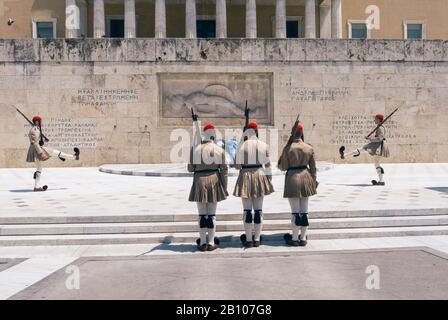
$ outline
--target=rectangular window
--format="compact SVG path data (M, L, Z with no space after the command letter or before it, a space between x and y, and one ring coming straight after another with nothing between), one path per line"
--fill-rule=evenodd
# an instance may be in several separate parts
M48 20L34 20L32 21L33 31L33 38L56 38L56 19L50 19Z
M407 24L407 32L406 39L423 39L423 28L422 24Z
M303 16L286 16L286 37L289 38L299 38L303 37L302 34L302 26ZM271 21L272 37L275 38L276 28L276 23L275 16L271 16Z
M110 22L110 35L108 35L112 38L124 38L124 19L111 19Z
M216 36L216 20L212 19L201 19L196 21L197 33L197 38L215 38Z
M287 21L286 24L287 38L299 38L299 23L296 19L296 21L290 20L292 21Z
M368 38L367 29L367 25L364 23L352 23L350 24L351 30L351 38L356 39L366 39Z
M106 37L111 38L124 38L125 34L125 22L124 15L106 15ZM138 20L139 16L137 15L135 16L136 22L136 27L137 29L136 32L138 36Z

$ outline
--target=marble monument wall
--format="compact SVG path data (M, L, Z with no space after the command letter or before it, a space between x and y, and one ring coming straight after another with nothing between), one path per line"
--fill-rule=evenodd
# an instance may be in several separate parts
M190 106L195 107L203 122L211 121L219 128L242 128L245 100L254 111L252 117L273 135L268 138L278 141L277 150L287 138L292 124L299 111L304 125L306 140L315 147L318 159L338 162L338 148L342 143L349 149L363 144L365 135L372 129L373 114L388 113L399 106L400 110L386 126L391 155L387 162L448 162L448 42L433 40L379 40L271 39L126 39L62 39L28 40L0 40L0 167L24 167L28 143L27 134L29 126L13 107L18 105L30 118L37 113L44 118L44 132L51 140L49 146L67 151L78 145L83 151L82 162L62 165L94 166L106 163L149 163L170 162L170 150L177 142L169 138L173 130L179 127L191 131ZM47 165L60 166L55 158ZM363 156L355 161L370 161L369 157Z

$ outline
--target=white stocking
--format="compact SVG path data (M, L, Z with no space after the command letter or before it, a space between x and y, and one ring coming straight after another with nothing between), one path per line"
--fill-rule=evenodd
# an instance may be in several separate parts
M198 223L200 238L200 245L206 244L207 242L206 235L207 237L207 229L205 228L200 228L200 225L201 215L203 215L207 214L207 203L205 203L197 202L198 212L199 214L198 219Z
M294 241L298 241L299 233L299 228L295 223L295 217L294 213L300 213L300 198L288 198L290 204L292 216L291 214L291 220L292 236L292 240Z
M254 241L260 241L260 237L262 229L263 223L263 215L261 211L261 223L259 224L255 224L254 222ZM259 197L257 198L253 198L253 204L254 210L262 210L263 204L263 197Z
M55 156L61 157L61 158L74 160L75 158L75 156L70 154L65 153L55 149L45 148L46 151L51 154Z
M243 216L243 220L244 228L246 236L246 241L252 241L252 223L246 223L246 212L244 212ZM252 211L253 205L253 203L252 198L241 198L242 200L244 210L248 210Z
M208 243L209 245L213 245L214 243L215 234L216 230L216 215L215 217L217 206L217 202L213 202L215 203L207 203L207 214L212 215L213 215L213 223L214 227L213 228L209 228L207 229L208 233Z
M379 178L379 182L384 182L383 179L383 169L381 167L379 160L380 160L380 156L376 155L374 157L374 162L375 168Z
M40 183L42 170L42 164L40 160L36 159L35 162L36 166L35 179L35 188L39 188L40 187Z

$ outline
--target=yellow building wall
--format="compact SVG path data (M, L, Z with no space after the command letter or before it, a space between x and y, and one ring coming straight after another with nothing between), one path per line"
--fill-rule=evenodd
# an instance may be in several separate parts
M404 20L422 20L426 22L427 39L448 39L448 0L342 0L343 38L348 37L348 20L364 20L367 16L365 10L367 6L373 4L378 6L380 10L380 30L372 30L371 38L404 39L404 33L403 24ZM0 0L0 38L23 38L32 37L32 19L42 19L57 18L57 37L65 37L65 0ZM166 9L167 17L167 37L185 37L185 4L168 4ZM154 37L154 4L136 1L137 23L137 37ZM245 37L245 6L228 3L227 10L228 37ZM275 14L275 5L257 5L257 18L258 38L269 38L273 36L272 19ZM215 15L215 5L197 3L197 15ZM124 15L124 4L106 4L106 15ZM304 16L304 6L287 6L287 16ZM88 37L93 36L93 5L90 0L88 10ZM6 25L7 17L12 17L16 22L11 26ZM316 25L319 30L319 10L317 10Z
M2 0L0 3L0 38L32 38L32 19L44 19L57 18L57 23L56 29L57 33L57 37L65 37L65 1L57 0ZM6 22L9 17L13 18L15 22L12 26L7 26Z
M373 4L380 8L380 30L373 29L371 33L371 38L400 39L404 39L404 31L403 24L404 20L422 20L426 21L427 39L448 39L448 0L342 0L343 35L344 39L348 37L348 20L362 20L369 16L365 13L366 7Z
M32 37L32 19L42 19L57 18L57 37L65 37L65 0L6 0L3 7L7 7L2 16L2 8L0 5L0 22L6 26L6 21L9 16L14 17L15 23L10 27L0 27L0 38L23 38ZM154 4L136 1L137 28L137 33L138 37L154 37L154 31L155 9ZM168 37L185 37L185 5L181 4L168 4L166 8L167 34ZM229 38L240 38L245 37L245 5L239 5L227 4L227 30ZM263 38L268 38L273 37L272 18L275 14L275 6L257 5L257 19L258 37ZM123 16L124 12L124 4L106 4L105 9L106 16ZM197 3L197 15L215 15L215 5ZM93 5L89 2L87 13L87 25L88 29L87 36L92 38L93 34ZM301 6L287 6L287 16L304 16L304 8ZM302 31L304 27L302 24Z

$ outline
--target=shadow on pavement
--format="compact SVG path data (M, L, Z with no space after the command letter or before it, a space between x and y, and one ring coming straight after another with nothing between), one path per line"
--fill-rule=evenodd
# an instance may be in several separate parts
M448 195L448 187L426 187L426 189L427 189L440 192L445 193L447 193Z
M35 192L31 189L12 189L14 190L9 190L9 192L18 193L30 193ZM46 193L50 191L64 190L68 190L68 188L54 188L50 189L45 190L47 191L42 191L42 192Z
M192 243L173 243L166 241L165 243L161 243L155 247L139 255L140 256L144 256L148 254L152 253L156 251L167 251L183 253L193 253L198 251L196 244ZM269 240L260 242L262 246L277 247L290 247L283 241L279 239L283 238L284 233L279 234L268 235ZM235 248L239 248L245 251L257 250L257 248L244 248L240 242L225 240L228 236L219 237L221 242L219 249Z
M374 185L370 184L325 184L328 185L344 186L362 187L371 187Z

